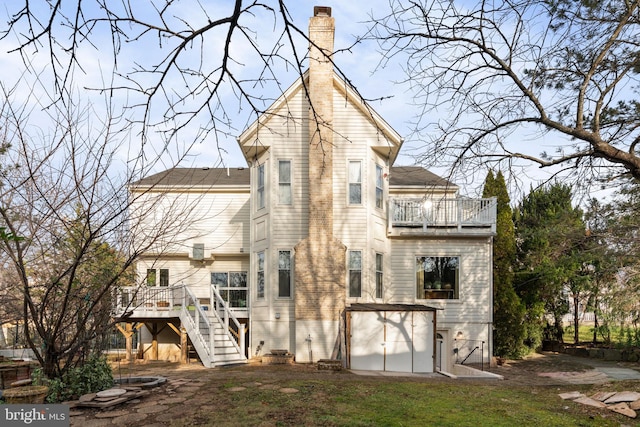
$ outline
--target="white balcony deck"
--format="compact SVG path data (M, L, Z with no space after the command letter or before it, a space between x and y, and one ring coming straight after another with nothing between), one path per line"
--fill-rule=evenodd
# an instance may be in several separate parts
M497 213L497 198L472 199L466 198L390 198L388 208L388 236L456 234L487 235L495 234Z

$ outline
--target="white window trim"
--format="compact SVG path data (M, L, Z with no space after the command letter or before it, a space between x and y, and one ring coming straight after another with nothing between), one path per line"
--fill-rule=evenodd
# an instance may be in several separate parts
M417 289L417 283L415 267L417 259L423 257L436 257L440 258L444 257L453 258L458 258L457 288L454 287L454 298L449 299L445 298L428 299L426 298L418 298L417 293L415 296L416 300L423 302L428 300L430 304L445 303L463 303L462 275L462 258L463 258L461 254L437 254L421 253L414 256L414 285Z
M374 187L374 202L375 208L384 211L385 201L385 196L384 173L384 166L376 163L375 168L374 175L375 173L374 179L375 183ZM379 208L377 205L377 199L378 201L377 194L378 188L380 188L382 192L381 201L381 205ZM381 177L381 187L378 187L377 178L377 173L380 169Z
M284 158L278 160L277 165L278 163L278 206L294 206L293 197L293 185L294 163L292 159ZM280 199L280 184L281 186L280 177L280 162L289 162L290 167L289 174L290 172L289 179L289 191L290 203L283 203Z
M375 299L384 299L385 283L385 269L384 267L385 257L384 253L380 252L374 252L374 291ZM378 296L378 285L377 281L378 277L378 273L381 273L382 279L381 290L381 294L382 295ZM381 270L378 270L377 265L377 260L379 254L382 258Z
M365 263L364 261L365 251L358 249L349 249L347 252L347 266L346 264L347 274L346 282L347 284L347 298L353 299L357 299L362 298L364 290L364 268ZM351 285L350 278L351 274L350 263L350 254L353 252L360 252L360 261L361 263L359 271L360 271L360 296L352 296L350 291L351 289Z
M256 299L261 301L266 299L267 286L266 275L266 251L260 251L256 253L256 258L255 262L256 268ZM264 295L260 296L259 291L259 282L258 278L261 271L263 275L263 288L262 290L263 294ZM263 260L262 270L259 270L260 253L262 254Z
M289 248L277 249L278 255L278 264L277 268L278 274L277 287L278 285L277 298L284 300L289 300L293 299L294 287L293 288L294 276L293 278L294 272L294 251ZM279 278L280 278L279 274L280 270L279 265L279 258L280 252L289 252L290 258L290 266L289 273L290 271L289 284L289 290L290 296L280 296L280 283Z
M267 169L264 163L260 163L256 165L255 173L256 175L255 179L256 185L256 192L255 196L256 200L256 211L258 211L266 208L267 202ZM260 169L262 169L263 177L262 187L260 187L259 179L260 175ZM262 206L260 203L260 189L262 189Z
M364 196L363 191L363 172L364 170L363 165L363 161L360 159L348 159L347 162L347 195L346 193L347 199L347 205L353 207L359 207L363 206L363 200ZM355 183L360 185L360 203L352 203L350 198L351 192L350 169L351 163L358 163L360 166L360 183Z

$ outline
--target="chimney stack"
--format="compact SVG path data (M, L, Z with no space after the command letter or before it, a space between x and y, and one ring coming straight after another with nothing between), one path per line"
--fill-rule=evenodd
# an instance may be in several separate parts
M334 47L335 21L331 14L331 7L316 6L309 24L309 79L308 86L310 106L309 115L309 181L310 185L309 194L309 235L320 233L327 235L333 235L333 77L334 69L331 59Z
M309 25L309 37L310 41L308 78L309 112L308 182L309 202L308 235L295 246L295 307L296 361L311 362L310 344L314 347L313 354L320 358L329 358L339 332L339 320L346 302L346 247L333 234L333 151L334 141L333 118L333 79L334 71L331 59L334 47L335 22L329 7L315 7ZM314 336L313 344L307 339ZM324 331L319 337L317 331Z

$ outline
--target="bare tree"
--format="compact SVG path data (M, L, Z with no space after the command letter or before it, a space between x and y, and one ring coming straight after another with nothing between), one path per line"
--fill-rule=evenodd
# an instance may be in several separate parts
M135 111L130 114L145 145L162 139L159 150L166 150L173 142L188 140L190 145L215 141L220 151L224 152L219 137L236 136L250 122L264 112L295 78L303 76L309 42L305 29L295 24L284 0L263 0L203 3L198 1L186 2L158 1L117 2L102 0L78 1L52 1L46 9L26 0L13 10L3 36L15 46L11 52L20 54L30 71L39 73L30 64L34 53L48 54L48 69L44 71L53 83L57 94L56 102L64 102L72 89L70 83L73 77L95 67L96 55L101 59L101 71L107 76L102 86L93 88L126 98L127 107ZM236 116L243 117L244 123L233 122ZM324 52L328 57L335 52Z
M478 1L475 5L447 0L390 0L391 11L381 16L373 16L369 38L378 40L383 54L380 68L392 61L402 62L406 71L405 84L409 85L421 110L415 122L415 131L428 143L418 151L418 159L431 166L449 166L466 173L488 165L506 167L535 164L553 173L575 178L583 185L594 179L610 179L626 174L640 180L638 78L640 70L640 6L638 1L611 0L600 2L560 0Z
M123 155L128 153L129 136L113 130L124 117L114 113L110 107L97 111L80 103L54 104L42 114L33 98L18 103L16 93L3 87L3 101L0 105L0 121L6 149L1 162L17 166L4 169L0 182L0 262L3 268L0 285L3 294L13 305L3 305L0 321L20 319L27 343L34 351L47 377L58 377L101 347L100 338L113 327L113 298L118 286L134 284L133 266L137 259L161 241L179 242L175 236L192 220L187 206L171 206L162 224L149 225L148 216L163 199L160 193L153 198L145 194L130 195L126 189L135 182L141 171L129 168ZM145 197L146 214L128 215L129 208L139 197Z

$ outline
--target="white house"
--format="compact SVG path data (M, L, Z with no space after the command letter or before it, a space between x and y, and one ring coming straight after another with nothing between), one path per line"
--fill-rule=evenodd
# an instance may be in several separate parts
M492 327L492 240L495 233L495 199L471 199L459 196L458 186L417 166L393 166L403 139L341 79L323 52L333 52L334 24L330 8L316 7L308 29L311 42L309 69L238 140L249 167L224 169L172 169L141 180L131 187L132 215L145 217L145 227L134 231L143 239L147 230L167 230L160 242L138 262L138 274L145 281L139 289L126 289L118 303L128 327L121 329L129 337L137 327L145 331L139 351L153 358L185 358L190 343L206 366L243 362L280 348L294 354L296 362L314 362L320 359L340 359L352 369L422 372L449 370L452 363L471 356L487 364L491 357Z

